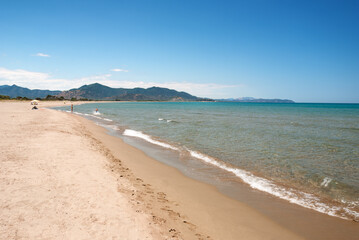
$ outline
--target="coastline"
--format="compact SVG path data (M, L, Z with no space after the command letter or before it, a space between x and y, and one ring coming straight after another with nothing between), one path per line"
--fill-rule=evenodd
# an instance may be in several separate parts
M137 149L125 143L119 138L108 135L105 129L95 125L82 117L74 116L86 125L95 138L99 140L117 157L133 172L136 177L142 179L144 183L150 184L155 192L161 195L166 196L166 200L158 202L159 206L155 207L160 211L161 218L165 219L178 229L190 228L196 229L207 234L214 239L236 239L240 236L246 239L301 239L300 237L283 228L251 208L218 192L213 186L194 180L185 176L176 169L166 165L151 158ZM144 196L145 202L151 202L151 196ZM198 236L200 240L202 236Z
M208 186L218 193L223 194L231 199L244 205L266 217L278 224L282 227L293 232L297 235L309 239L356 239L357 234L359 234L359 229L356 222L342 219L324 214L311 209L305 208L275 197L266 193L254 190L245 184L241 183L238 184L238 179L226 186L221 183L217 184L211 179L199 177L182 170L173 160L170 156L166 155L159 157L161 150L154 150L150 143L146 143L147 147L141 148L142 143L138 144L129 144L144 152L146 156L151 156L148 160L144 160L139 166L132 166L131 169L135 169L140 168L139 171L144 171L142 176L146 176L149 182L154 180L152 179L160 176L164 178L162 183L164 182L168 183L170 189L174 187L178 190L183 190L181 184L170 180L172 175L170 174L166 177L162 176L163 171L159 170L157 174L151 174L152 170L151 165L160 163L166 168L175 169L181 176L187 179L203 182ZM174 199L178 199L187 194L185 191L180 193L175 192ZM165 189L167 186L160 183L150 182L158 185L160 189ZM128 143L129 137L121 135L121 139ZM227 200L222 200L217 202L218 205L227 204ZM106 135L111 134L112 128L105 129ZM198 198L197 202L206 203L202 199ZM162 161L166 156L172 159ZM228 214L229 219L234 215ZM134 138L129 142L136 142ZM216 209L222 211L221 206ZM151 172L147 172L146 169L151 169ZM76 116L82 118L80 114ZM150 152L145 150L150 148ZM191 184L187 187L191 189ZM191 197L190 193L187 197ZM225 220L224 224L228 224Z
M117 184L118 193L109 195L109 200L119 195L129 203L130 207L127 206L128 214L141 221L145 218L145 223L136 227L142 228L142 234L150 234L153 239L163 239L167 238L182 239L303 239L299 235L292 232L246 204L233 199L219 192L215 187L184 176L180 171L151 158L143 152L127 144L119 138L107 134L107 130L86 119L79 116L42 108L42 106L51 107L59 103L43 104L38 112L30 109L29 103L1 103L1 107L5 104L14 104L19 106L12 106L8 118L1 119L7 124L6 120L10 121L13 115L15 119L24 114L29 115L28 120L34 124L33 129L43 128L42 124L33 121L40 115L46 116L46 120L43 125L57 125L58 129L57 136L63 133L63 127L71 128L73 132L67 130L66 135L75 135L90 144L85 146L79 145L87 149L79 149L75 143L70 141L67 146L70 151L79 151L79 156L90 153L103 156L101 160L104 166L101 170L101 177L110 176L112 180L108 180L108 184ZM49 148L48 143L44 142L38 147L45 151ZM350 234L338 228L343 239ZM57 155L63 155L62 149L58 149ZM42 132L53 131L45 128ZM12 110L19 111L15 115ZM148 228L149 224L155 228ZM1 146L2 152L5 146ZM26 152L20 151L26 156ZM2 204L4 199L0 198ZM20 185L16 187L24 187Z

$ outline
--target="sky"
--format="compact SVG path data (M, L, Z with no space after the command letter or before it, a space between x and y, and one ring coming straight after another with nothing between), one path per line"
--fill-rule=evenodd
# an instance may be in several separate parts
M97 82L112 87L122 87L126 88L159 86L184 91L200 97L221 98L231 98L246 97L291 99L297 102L359 102L359 0L324 1L314 0L248 0L244 1L178 0L78 1L74 0L16 1L1 1L0 14L0 85L17 85L34 89L66 90Z

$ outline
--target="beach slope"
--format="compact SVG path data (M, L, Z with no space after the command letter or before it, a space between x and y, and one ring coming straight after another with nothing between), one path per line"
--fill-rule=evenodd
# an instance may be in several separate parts
M245 205L222 195L213 187L185 177L177 170L151 159L142 152L124 143L121 139L108 135L104 129L81 117L45 108L46 104L40 105L39 110L32 110L29 102L0 102L0 130L1 134L0 149L0 235L5 239L299 239L301 238Z

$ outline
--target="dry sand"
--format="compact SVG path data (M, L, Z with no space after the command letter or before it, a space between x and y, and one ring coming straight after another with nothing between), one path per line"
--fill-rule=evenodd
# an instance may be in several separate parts
M185 177L177 170L152 159L140 151L124 143L121 139L108 135L104 129L85 119L74 115L43 108L57 103L42 103L39 110L31 110L30 102L0 102L0 210L0 239L227 239L300 239L300 237L285 229L248 206L222 195L213 187Z
M118 182L114 175L108 173L108 160L105 154L99 151L92 139L85 136L82 130L83 126L69 115L43 109L32 111L29 103L7 103L1 102L0 106L1 118L0 130L1 134L0 151L0 239L156 239L160 236L157 228L151 224L150 216L137 213L129 201L127 196L119 193L118 189L135 189L129 181Z

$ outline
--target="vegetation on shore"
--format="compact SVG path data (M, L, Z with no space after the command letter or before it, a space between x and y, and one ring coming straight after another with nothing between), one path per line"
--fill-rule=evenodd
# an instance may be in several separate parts
M41 98L34 98L36 99L31 98L18 96L14 98L12 98L9 96L4 95L0 95L0 100L23 100L27 101L31 100L48 101L63 101L67 100L74 101L93 101L86 98L76 99L78 98L65 99L65 98L61 96L61 97L49 95L45 96L47 97Z
M9 100L12 99L8 96L4 95L0 95L0 100Z

